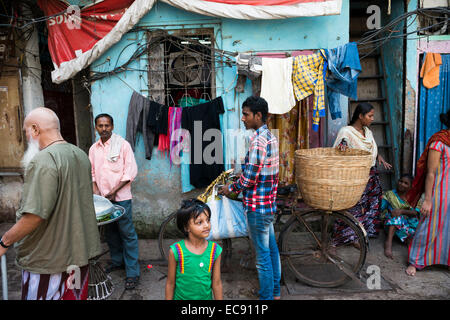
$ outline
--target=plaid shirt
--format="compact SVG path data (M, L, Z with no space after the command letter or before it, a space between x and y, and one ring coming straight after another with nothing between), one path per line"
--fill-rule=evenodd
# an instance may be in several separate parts
M319 53L308 55L300 55L293 58L293 72L292 76L294 92L298 101L300 101L305 98L314 93L315 98L313 112L313 128L316 132L319 127L320 117L324 117L326 115L325 108L325 100L324 96L325 92L325 83L324 79L325 77L326 67L324 68L325 61L324 58L325 54L322 48Z
M229 186L229 191L237 193L243 191L243 200L245 212L251 212L249 211L265 214L274 214L276 211L276 198L278 182L279 164L279 155L278 142L275 136L269 130L267 125L262 125L253 135L250 147L245 159L241 176L239 180Z

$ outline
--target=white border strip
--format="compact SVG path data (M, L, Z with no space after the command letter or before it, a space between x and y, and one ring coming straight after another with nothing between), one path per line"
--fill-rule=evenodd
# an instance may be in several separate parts
M161 1L181 9L209 16L249 20L286 19L284 18L305 17L331 15L336 15L340 14L342 5L342 0L331 0L323 2L297 3L299 4L287 5L257 6L253 5L235 5L197 0L161 0Z

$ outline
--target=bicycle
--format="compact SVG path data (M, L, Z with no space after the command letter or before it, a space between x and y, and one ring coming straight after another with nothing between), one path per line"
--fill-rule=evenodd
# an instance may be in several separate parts
M345 210L339 211L328 211L316 209L307 206L298 198L296 185L278 188L277 201L277 210L275 222L275 226L280 229L278 239L278 245L281 259L286 261L289 268L300 281L309 285L319 287L337 287L352 279L358 280L358 276L365 262L369 244L366 231L360 222ZM160 228L158 240L161 257L167 261L169 246L175 242L185 237L176 227L176 211L165 219ZM334 228L337 224L350 227L356 235L356 240L350 245L332 246ZM234 238L232 239L223 239L221 244L224 254L222 261L224 267L231 260L233 248L232 242L243 238ZM247 256L254 256L251 243L248 238L244 238L248 243ZM283 225L281 220L286 214L291 216Z

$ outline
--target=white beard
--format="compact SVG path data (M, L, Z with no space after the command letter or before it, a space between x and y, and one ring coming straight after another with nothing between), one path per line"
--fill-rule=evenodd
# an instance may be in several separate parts
M21 164L24 170L26 170L29 164L36 154L40 152L38 140L34 140L32 137L28 142L28 146L21 161Z

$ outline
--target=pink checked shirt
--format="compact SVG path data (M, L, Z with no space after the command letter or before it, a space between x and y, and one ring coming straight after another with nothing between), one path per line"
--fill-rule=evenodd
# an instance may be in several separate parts
M100 139L89 148L89 157L92 168L92 180L97 183L97 185L102 196L106 195L122 181L130 180L130 182L117 192L116 195L115 201L122 201L132 199L131 188L131 183L136 177L138 171L133 151L129 143L125 140L123 141L118 160L114 162L107 161L107 157L109 153L111 137L104 145Z

